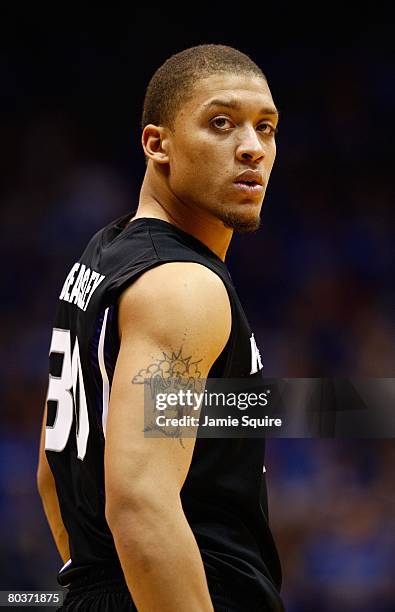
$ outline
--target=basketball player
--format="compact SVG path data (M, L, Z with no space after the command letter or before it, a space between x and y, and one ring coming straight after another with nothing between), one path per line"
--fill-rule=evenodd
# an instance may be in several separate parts
M261 377L261 358L224 261L233 231L253 231L259 227L261 207L276 154L275 135L278 116L266 78L253 61L238 50L223 45L201 45L173 55L153 74L144 101L142 143L147 165L137 210L109 224L92 238L79 260L73 265L61 289L51 343L49 386L41 439L38 484L47 518L64 564L58 576L59 584L69 587L63 610L192 612L227 611L283 611L279 593L282 572L267 521L267 506L264 476L264 439L187 438L181 440L144 437L144 378L162 382L178 373L191 379Z

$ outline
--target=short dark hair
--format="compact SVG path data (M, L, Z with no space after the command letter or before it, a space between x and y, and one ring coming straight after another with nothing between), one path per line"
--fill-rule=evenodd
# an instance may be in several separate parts
M250 74L266 80L265 76L259 67L243 52L228 46L217 44L202 44L184 50L172 56L163 63L153 75L148 85L145 96L141 124L143 129L147 124L162 125L172 128L178 110L190 98L196 81L217 73Z

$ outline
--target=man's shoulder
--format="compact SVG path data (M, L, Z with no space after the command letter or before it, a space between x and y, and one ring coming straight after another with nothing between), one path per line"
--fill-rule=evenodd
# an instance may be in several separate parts
M190 291L199 285L201 290L215 291L218 286L224 293L228 277L227 269L224 263L205 246L190 235L169 223L155 218L138 218L130 223L125 218L104 228L93 237L85 252L81 261L104 275L107 279L103 284L104 289L114 293L119 297L131 284L135 284L141 278L141 285L145 287L147 281L142 278L149 273L151 278L150 282L156 291L161 291L164 295L170 284L174 293L178 282L187 284Z
M193 261L184 261L162 262L158 261L157 265L148 270L143 274L129 287L124 291L123 298L135 302L148 303L152 306L159 301L168 307L173 304L186 305L191 309L202 307L206 304L209 309L221 305L227 307L229 303L228 293L222 279L210 268L200 263Z
M185 332L186 336L199 338L199 342L223 346L229 336L231 325L231 309L227 290L222 280L211 270L200 264L193 262L169 262L155 267L147 271L122 293L119 304L120 328L131 326L134 330L137 320L142 329L156 329L159 336L177 336Z

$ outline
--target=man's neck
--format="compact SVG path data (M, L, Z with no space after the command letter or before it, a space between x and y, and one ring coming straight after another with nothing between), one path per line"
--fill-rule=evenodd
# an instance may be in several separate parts
M162 196L158 196L159 191L165 191L163 190L155 189L155 181L148 179L153 177L147 177L148 171L143 182L140 194L139 203L134 219L145 217L161 219L170 223L202 242L220 258L224 261L233 234L233 230L225 227L220 220L208 215L206 211L201 210L187 206L175 198L173 194L164 192Z

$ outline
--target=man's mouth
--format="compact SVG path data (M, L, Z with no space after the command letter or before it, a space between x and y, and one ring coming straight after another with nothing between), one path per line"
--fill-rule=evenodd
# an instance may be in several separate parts
M237 176L235 177L234 184L236 188L246 194L257 196L258 195L262 195L264 191L263 184L263 176L261 171L257 169L246 169Z
M235 181L234 184L237 188L245 192L245 193L256 194L261 194L263 191L263 185L255 181L239 180L240 181Z

